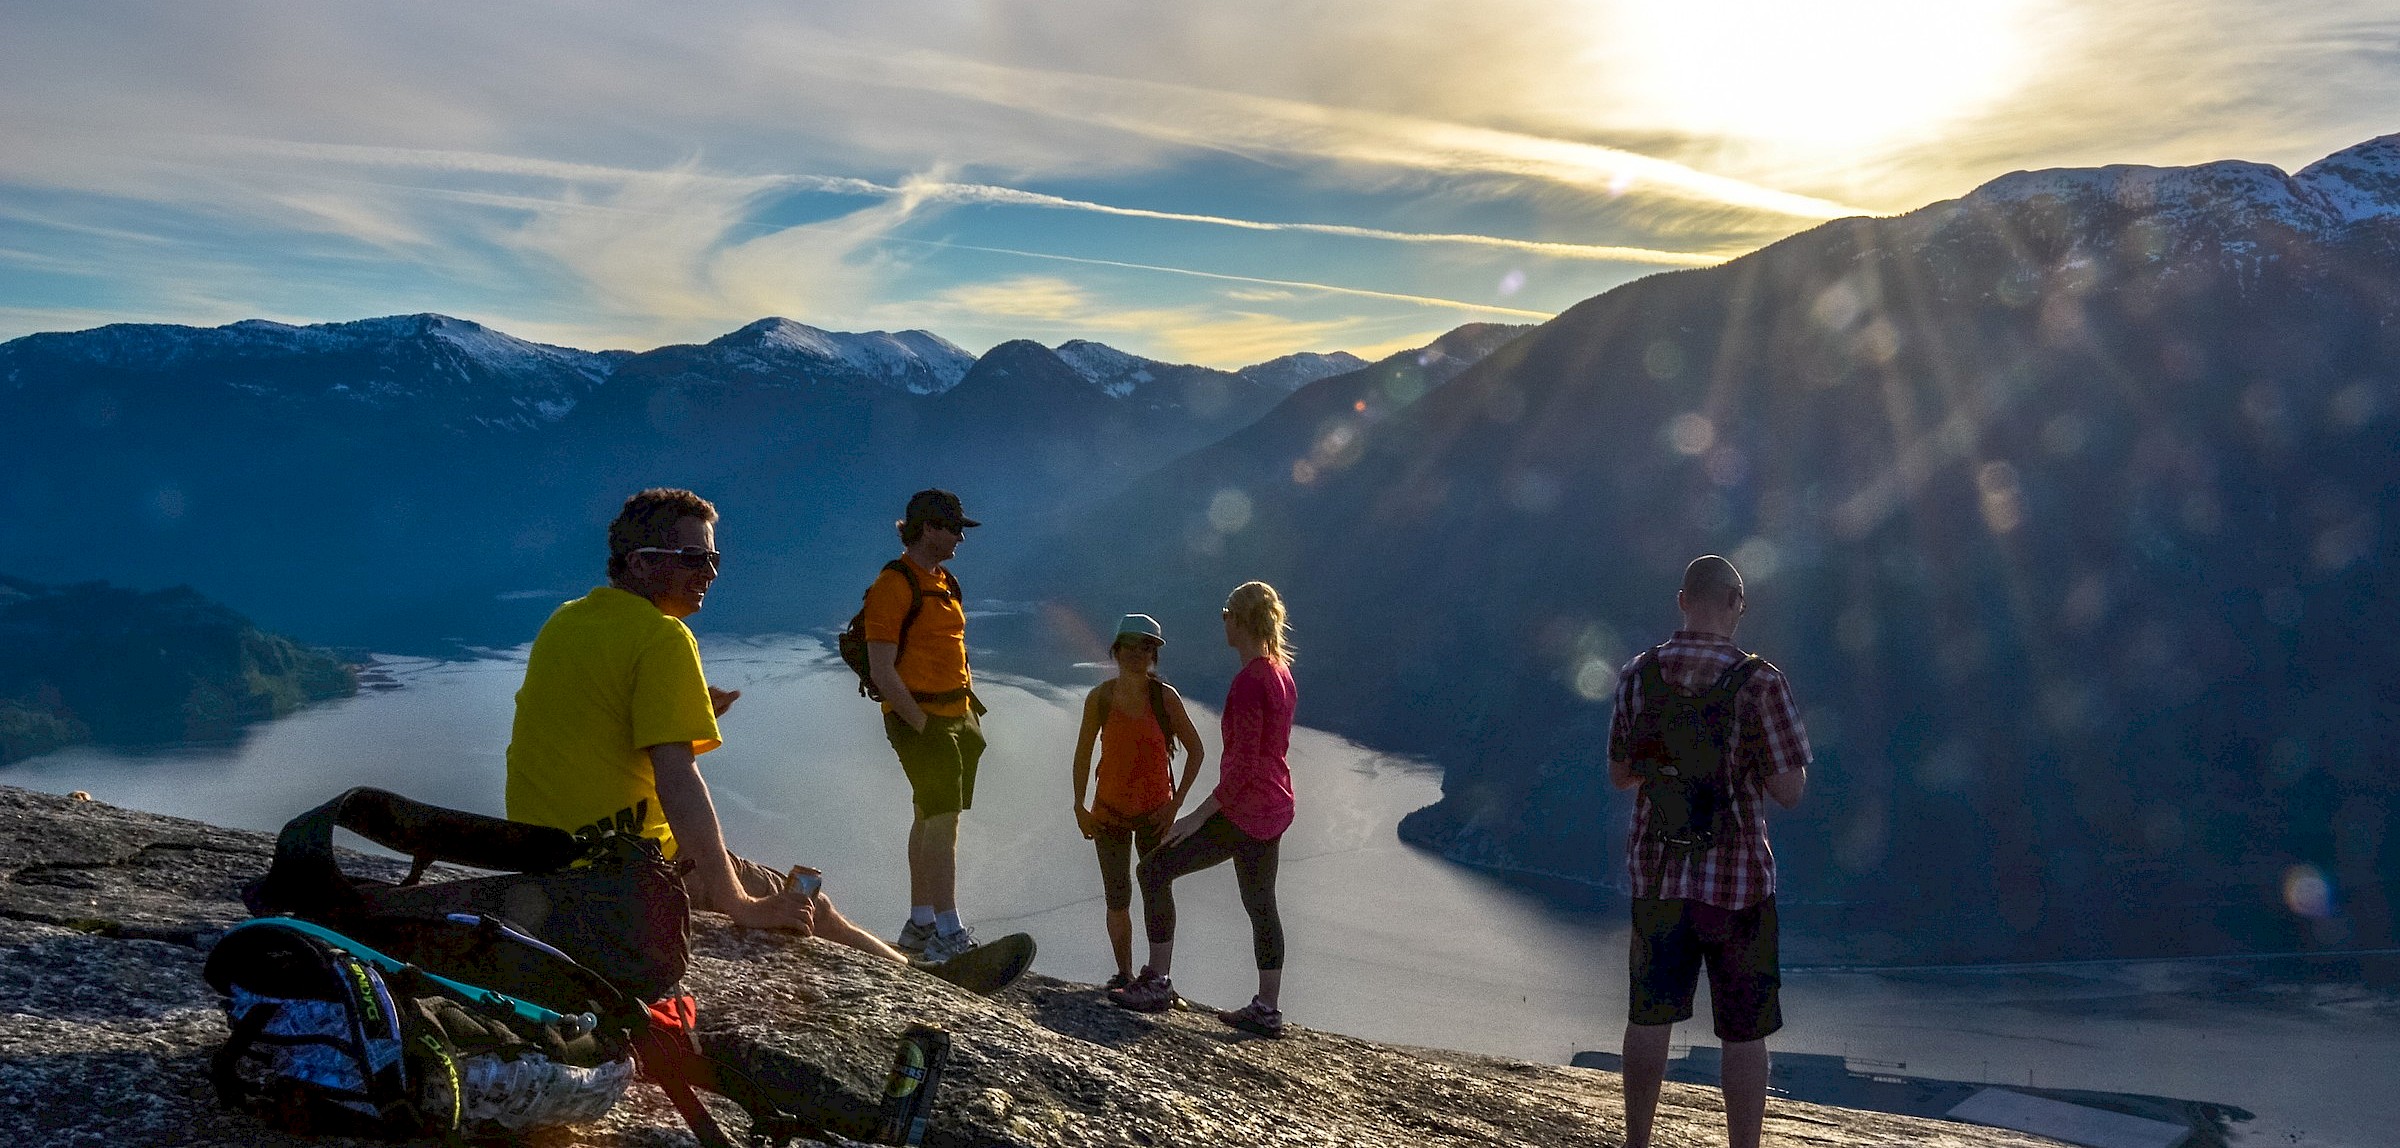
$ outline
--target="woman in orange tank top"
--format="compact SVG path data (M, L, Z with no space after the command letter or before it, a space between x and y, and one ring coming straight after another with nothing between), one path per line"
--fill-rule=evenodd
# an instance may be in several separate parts
M1156 675L1156 663L1165 639L1157 622L1148 615L1132 614L1121 620L1110 651L1119 672L1087 694L1073 762L1074 810L1079 830L1094 842L1103 882L1107 929L1118 969L1107 985L1120 988L1132 980L1130 913L1133 857L1154 849L1166 827L1172 824L1202 765L1205 750L1178 693ZM1184 746L1187 756L1180 782L1171 778L1170 737ZM1101 749L1095 791L1088 807L1084 796L1093 779L1092 752L1096 741Z

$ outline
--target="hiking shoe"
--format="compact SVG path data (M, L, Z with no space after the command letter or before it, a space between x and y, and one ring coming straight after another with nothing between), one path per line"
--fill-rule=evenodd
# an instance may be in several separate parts
M917 966L921 971L979 995L991 995L1009 986L1029 968L1036 954L1036 943L1029 934L1015 933L972 947L946 961L938 963L922 963Z
M1218 1010L1215 1015L1223 1023L1237 1029L1270 1038L1281 1038L1284 1033L1284 1024L1280 1010L1265 1005L1255 998L1239 1010Z
M1116 1006L1134 1011L1152 1013L1168 1011L1179 998L1169 978L1158 974L1146 965L1137 978L1124 988L1109 991L1107 995Z
M1132 983L1133 978L1124 973L1120 972L1111 975L1102 987L1107 992L1111 992L1125 988Z
M932 924L919 925L912 919L904 924L897 940L893 942L894 948L911 957L921 955L927 946L937 935L936 927Z
M968 928L962 927L957 932L945 934L937 933L922 945L918 958L923 964L934 965L945 963L975 949L978 945Z

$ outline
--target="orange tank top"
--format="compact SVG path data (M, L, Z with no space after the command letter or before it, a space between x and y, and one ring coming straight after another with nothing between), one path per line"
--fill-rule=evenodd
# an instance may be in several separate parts
M1105 819L1112 813L1120 820L1147 814L1173 797L1169 752L1166 738L1145 695L1138 706L1120 706L1112 696L1100 734L1101 747L1095 807Z

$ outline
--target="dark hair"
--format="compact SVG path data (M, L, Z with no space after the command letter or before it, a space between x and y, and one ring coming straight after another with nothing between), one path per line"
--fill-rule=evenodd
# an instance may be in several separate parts
M606 574L613 583L624 578L627 555L641 547L674 545L676 524L684 518L696 518L709 523L717 522L718 514L713 505L690 490L675 488L651 488L639 492L628 498L608 530L609 555Z
M904 547L915 546L928 523L920 520L903 519L895 521L895 527L898 531Z

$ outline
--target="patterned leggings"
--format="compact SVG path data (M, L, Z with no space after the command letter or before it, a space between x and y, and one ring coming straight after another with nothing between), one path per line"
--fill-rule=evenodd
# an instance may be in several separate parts
M1233 859L1240 898L1252 924L1256 966L1261 970L1280 970L1284 961L1284 936L1275 897L1280 837L1264 841L1251 838L1219 811L1190 836L1149 853L1139 864L1136 875L1142 891L1147 938L1152 944L1172 942L1177 918L1170 886L1175 879Z

